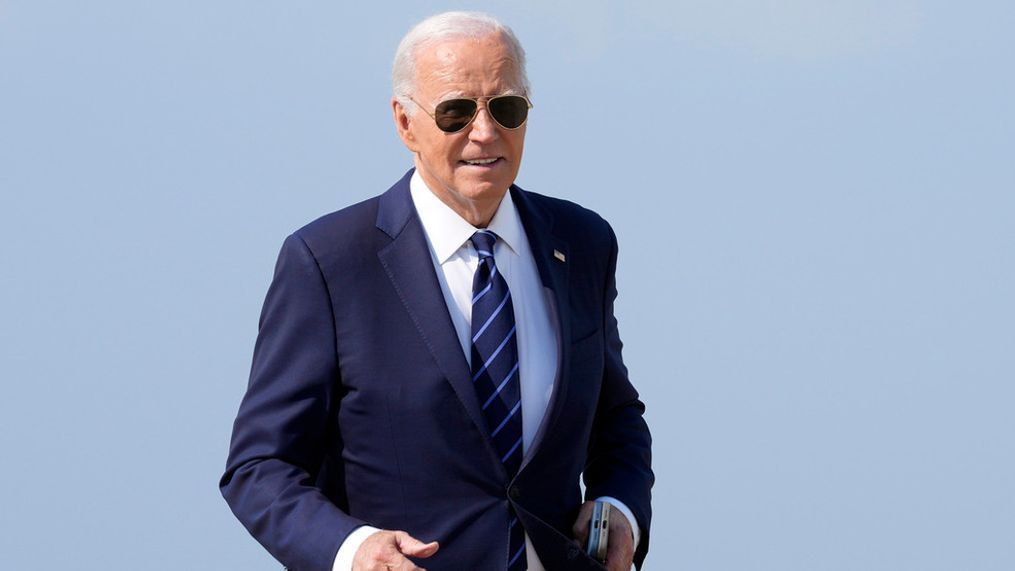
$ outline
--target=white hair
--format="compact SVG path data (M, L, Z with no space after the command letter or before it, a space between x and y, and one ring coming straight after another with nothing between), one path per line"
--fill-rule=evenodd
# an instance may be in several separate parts
M393 94L410 116L415 113L416 105L411 105L410 97L416 90L416 58L421 48L443 40L454 38L484 38L493 34L500 34L518 65L521 87L527 95L530 91L525 65L525 52L511 29L490 15L479 12L450 11L431 16L416 24L402 39L395 53L392 75Z

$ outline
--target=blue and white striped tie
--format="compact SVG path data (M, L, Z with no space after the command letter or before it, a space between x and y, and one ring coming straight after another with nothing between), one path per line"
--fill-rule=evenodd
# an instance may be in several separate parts
M473 281L471 365L474 385L485 419L496 449L510 478L517 473L522 457L522 418L516 328L512 300L506 281L497 269L493 255L497 235L489 231L481 229L470 238L479 256L479 264ZM514 513L509 516L509 544L507 570L514 571L526 569L524 532Z

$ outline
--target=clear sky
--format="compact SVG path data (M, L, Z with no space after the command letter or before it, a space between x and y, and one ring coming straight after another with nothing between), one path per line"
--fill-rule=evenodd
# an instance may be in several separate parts
M455 7L486 9L512 25L528 51L534 101L520 186L581 202L612 221L621 243L618 312L631 374L648 407L657 476L649 569L705 571L1015 570L1015 164L1015 3L887 0L489 2L484 4L373 2L0 0L0 478L0 569L271 570L279 568L232 516L217 489L232 422L246 380L260 306L282 238L314 217L382 192L412 164L389 117L389 65L400 35L425 15Z

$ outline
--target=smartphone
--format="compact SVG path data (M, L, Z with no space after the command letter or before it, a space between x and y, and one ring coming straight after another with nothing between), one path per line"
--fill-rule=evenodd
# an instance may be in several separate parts
M586 549L587 554L594 559L602 563L606 561L609 530L609 523L611 508L609 503L601 501L596 501L593 508L593 513L589 524L588 543Z

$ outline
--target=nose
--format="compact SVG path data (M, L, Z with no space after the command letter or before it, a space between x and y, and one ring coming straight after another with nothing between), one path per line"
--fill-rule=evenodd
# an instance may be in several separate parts
M485 102L478 107L477 114L470 126L469 139L478 142L487 142L496 139L498 135L497 125L490 114Z

